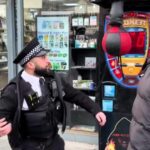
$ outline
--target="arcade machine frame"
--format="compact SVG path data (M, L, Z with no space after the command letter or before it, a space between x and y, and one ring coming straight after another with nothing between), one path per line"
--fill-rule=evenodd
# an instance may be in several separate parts
M99 33L98 39L99 43L97 49L98 49L97 54L97 65L98 89L96 94L97 96L96 97L97 101L100 101L100 106L103 107L102 104L102 100L105 98L103 92L104 94L104 86L107 85L114 85L116 91L114 97L110 100L108 96L106 101L111 105L112 105L112 99L114 103L113 105L114 109L114 112L111 107L110 107L108 111L110 112L105 112L107 117L107 121L106 125L99 130L99 150L107 150L110 148L112 150L126 150L127 145L129 140L129 126L131 118L131 111L134 99L136 95L136 88L131 89L123 87L117 84L112 77L109 72L106 65L105 55L102 46L101 42L103 38L104 32L104 27L105 17L108 15L111 8L113 2L116 1L123 1L124 3L124 12L128 11L132 11L149 12L150 10L150 1L148 0L96 0L91 0L91 2L100 6L100 15L99 22L100 20ZM113 138L121 139L123 143L123 147L116 148L114 141L110 141L108 142L112 142L109 148L107 146L108 139L112 134L114 130L117 126L120 123L119 129L116 131L118 132L113 135Z

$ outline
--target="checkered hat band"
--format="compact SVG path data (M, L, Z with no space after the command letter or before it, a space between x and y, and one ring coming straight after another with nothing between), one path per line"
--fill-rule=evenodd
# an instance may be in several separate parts
M40 44L38 45L33 49L20 61L20 65L22 65L29 61L29 60L35 56L43 49Z

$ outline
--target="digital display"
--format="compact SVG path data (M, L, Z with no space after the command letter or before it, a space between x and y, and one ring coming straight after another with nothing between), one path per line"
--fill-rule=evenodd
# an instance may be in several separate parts
M102 100L102 110L108 112L112 112L113 110L113 100L104 100L106 99Z
M130 27L131 28L126 28L126 31L130 34L132 42L132 46L130 51L129 54L127 54L121 57L134 58L132 57L139 58L143 57L145 56L146 46L146 41L147 37L146 36L146 32L144 28Z
M103 93L104 91L103 95L104 97L113 98L116 96L116 86L114 85L104 85L103 89L104 87Z
M130 34L132 41L132 47L130 51L130 54L143 54L144 56L145 52L145 45L146 33L143 31L139 32L127 32Z

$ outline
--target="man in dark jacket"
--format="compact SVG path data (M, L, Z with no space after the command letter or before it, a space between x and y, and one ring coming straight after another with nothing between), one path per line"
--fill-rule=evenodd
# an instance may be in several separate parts
M0 136L8 135L10 145L13 150L64 150L64 142L62 138L58 135L58 129L57 125L62 122L62 129L64 132L65 128L66 110L64 100L71 103L74 103L84 108L95 116L100 125L103 126L106 121L106 117L104 113L100 111L99 106L91 100L86 95L70 86L65 80L61 79L59 75L55 73L50 70L50 63L47 56L47 50L41 47L37 39L35 38L20 52L14 61L14 63L19 64L23 67L23 70L6 86L2 92L0 100Z
M150 84L150 66L149 68L150 62L150 58L147 62L147 64L143 72L142 71L141 79L138 86L137 93L133 106L132 111L132 120L130 126L130 141L128 146L128 150L150 150Z

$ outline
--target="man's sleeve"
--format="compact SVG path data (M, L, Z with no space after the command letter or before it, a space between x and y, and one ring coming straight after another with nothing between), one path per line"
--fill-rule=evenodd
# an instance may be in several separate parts
M74 88L69 84L65 82L63 82L64 91L65 93L64 100L71 103L76 103L74 104L78 105L94 115L98 113L100 110L101 112L100 106L89 98L87 95L80 91Z
M7 121L12 122L15 112L17 108L17 98L16 94L17 96L15 89L16 89L15 86L17 85L9 85L2 93L0 99L0 118L1 118L5 117Z

